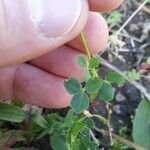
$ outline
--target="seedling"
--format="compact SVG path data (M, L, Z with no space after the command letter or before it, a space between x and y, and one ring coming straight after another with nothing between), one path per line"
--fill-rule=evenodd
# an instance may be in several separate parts
M84 37L83 33L80 33L80 37L83 44L85 48L86 54L79 56L76 61L79 66L83 68L84 72L84 79L83 84L76 79L71 77L71 78L65 81L64 85L69 94L73 96L70 105L70 109L67 114L64 118L58 115L53 113L43 117L40 113L33 111L30 115L19 107L14 105L19 103L15 103L12 105L4 103L0 103L0 120L6 121L10 121L20 123L19 126L21 129L23 124L29 119L27 129L21 131L17 130L13 131L19 134L16 134L21 138L25 145L32 142L32 141L36 141L40 139L46 135L49 136L51 146L53 150L77 150L81 149L90 150L97 150L99 146L100 142L94 136L93 138L92 130L95 126L93 119L93 117L97 119L101 124L108 126L108 131L103 132L103 133L107 132L110 137L112 143L112 138L111 129L110 120L111 110L108 103L114 99L114 90L111 84L115 84L119 86L123 85L125 81L124 81L123 77L116 73L111 71L107 74L105 78L102 78L98 75L97 70L101 63L99 57L92 55L87 43ZM91 114L89 111L89 106L95 99L98 101L102 101L106 104L107 114L107 118L102 117L98 114ZM0 133L0 143L3 141L3 136L6 133L3 129ZM3 149L8 144L4 142L4 143L0 145L0 149ZM20 141L17 140L13 143L15 144ZM9 138L10 134L6 137Z

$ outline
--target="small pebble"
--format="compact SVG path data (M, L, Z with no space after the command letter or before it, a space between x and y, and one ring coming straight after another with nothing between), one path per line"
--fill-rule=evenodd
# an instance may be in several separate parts
M126 99L124 95L120 92L119 91L116 95L116 101L121 102L125 100Z
M115 105L114 107L113 105L113 109L117 114L121 114L120 105Z

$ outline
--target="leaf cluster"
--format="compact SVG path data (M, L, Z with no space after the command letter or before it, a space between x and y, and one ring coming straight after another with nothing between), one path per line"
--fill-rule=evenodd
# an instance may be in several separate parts
M86 56L83 55L78 57L77 62L85 71L85 80L84 84L81 84L77 79L73 78L66 80L64 84L66 89L72 95L72 100L70 105L74 112L78 114L82 113L85 110L89 108L89 104L94 100L92 99L96 99L100 101L109 101L113 100L114 96L114 91L112 85L111 87L111 83L114 83L120 86L124 85L125 81L122 76L114 72L109 72L106 77L105 79L100 78L97 73L97 68L98 68L100 64L100 60L96 57L92 57L89 61L86 57Z

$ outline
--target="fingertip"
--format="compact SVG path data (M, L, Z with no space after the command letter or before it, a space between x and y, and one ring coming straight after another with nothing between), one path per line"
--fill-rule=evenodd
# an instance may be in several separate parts
M109 12L115 9L120 6L123 1L124 0L88 0L90 9L92 11L108 12Z
M107 44L109 32L108 33L108 28L107 24L105 20L100 14L92 12L89 13L89 18L85 27L83 31L83 33L90 49L93 54L98 53L104 49ZM85 48L84 48L82 43L79 37L78 35L78 37L68 43L68 45L83 52L85 52Z

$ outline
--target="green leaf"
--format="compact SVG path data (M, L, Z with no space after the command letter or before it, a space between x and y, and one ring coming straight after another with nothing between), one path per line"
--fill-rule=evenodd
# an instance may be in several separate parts
M96 142L98 143L96 143L93 141L89 140L89 138L87 137L82 137L81 140L83 145L81 146L83 147L85 147L81 149L84 149L85 148L85 150L97 150L98 144L99 146L98 139Z
M104 81L103 84L98 93L98 98L101 100L105 101L109 101L113 100L114 96L114 91L112 87L108 82Z
M5 103L0 103L0 120L15 122L19 122L18 123L23 121L26 115L25 111L24 111L20 108L16 106Z
M39 114L33 114L33 122L40 126L40 127L44 128L44 129L48 127L48 123L45 119L44 117Z
M119 85L119 86L123 86L125 82L125 79L119 74L113 71L111 72L109 72L106 77L106 80L112 83L115 83Z
M82 55L78 56L77 60L77 64L84 68L88 67L87 66L87 61L86 56Z
M80 139L76 139L71 145L72 150L82 150L79 148L81 143Z
M96 57L92 57L89 64L89 68L98 68L100 64L100 60L97 58Z
M69 150L67 144L67 143L64 137L63 137L59 135L55 135L51 137L51 145L53 150Z
M81 88L80 84L76 79L72 78L71 78L67 80L66 80L64 84L65 87L67 91L71 94L75 94L79 92L80 92Z
M42 138L46 135L50 133L51 132L51 128L50 128L43 130L36 138L35 140L38 140Z
M76 94L75 94L72 99L71 104L71 106L74 112L76 113L80 113L87 109L88 109L89 105L89 96L88 98L87 94L81 92Z
M88 80L85 86L85 89L88 94L94 94L98 92L101 87L103 83L101 79L97 78L93 79L90 79L89 82Z
M66 126L71 125L75 118L76 117L72 109L70 109L67 114L64 120L64 124L68 125Z
M142 100L142 102L140 103L135 116L133 124L133 136L134 142L143 147L147 150L149 150L150 148L150 102L146 100Z
M56 113L51 113L53 114L49 114L46 119L47 120L49 125L53 124L55 122L62 122L63 118Z
M138 72L134 69L131 70L133 71L126 71L124 72L125 76L126 76L131 80L139 80L140 78L140 73Z
M73 128L71 129L71 133L75 138L85 126L86 125L80 122L75 124L74 124Z
M85 70L84 75L84 79L86 82L93 77L91 75L89 71L89 70Z
M121 22L123 17L123 14L118 11L115 11L111 13L106 20L109 25L111 26L115 26Z
M92 129L95 125L94 121L90 118L86 118L88 119L84 120L84 122L88 128Z

